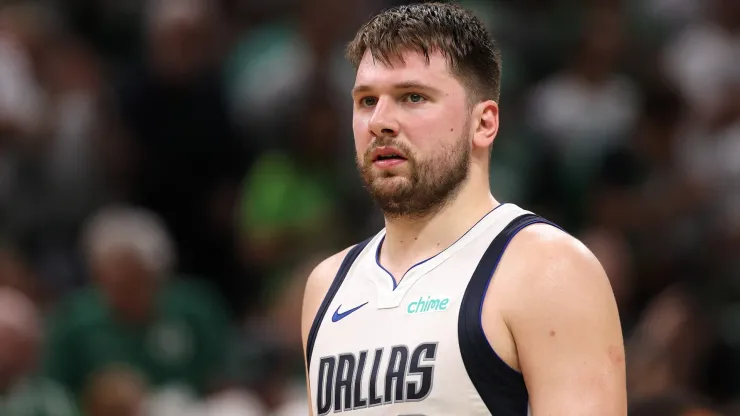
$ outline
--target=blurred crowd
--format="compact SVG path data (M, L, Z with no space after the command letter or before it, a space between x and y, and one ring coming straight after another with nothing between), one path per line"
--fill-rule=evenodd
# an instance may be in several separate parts
M382 219L355 174L349 92L354 80L353 68L343 59L344 47L365 18L399 0L0 0L0 414L12 416L125 416L306 415L299 316L305 279L319 259L363 239L382 227ZM740 236L740 0L469 0L460 2L483 18L503 49L502 126L492 154L491 184L497 199L517 203L562 225L593 249L607 271L619 303L626 346L631 414L637 416L740 415Z

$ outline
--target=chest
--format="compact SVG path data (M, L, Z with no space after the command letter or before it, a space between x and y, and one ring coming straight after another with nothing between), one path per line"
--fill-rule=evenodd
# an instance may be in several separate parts
M197 328L185 319L179 318L169 318L160 320L144 327L127 327L111 321L101 323L92 330L88 331L84 337L80 337L77 341L81 353L90 368L100 368L114 362L123 362L154 370L167 372L178 371L192 362L199 349Z
M383 414L410 410L436 413L471 407L470 398L475 395L461 358L458 336L458 325L461 302L468 283L477 262L448 261L421 275L410 272L396 285L389 274L370 269L361 269L349 274L329 305L318 332L311 360L310 375L317 414L362 409L369 414ZM466 403L458 403L459 398L466 398Z
M388 272L374 262L350 272L333 298L321 325L319 338L331 338L335 346L340 334L342 343L348 343L347 347L363 347L369 338L383 344L411 343L432 338L457 337L452 333L457 324L461 301L477 262L474 257L461 252L459 256L425 270L424 264L410 269L397 284Z

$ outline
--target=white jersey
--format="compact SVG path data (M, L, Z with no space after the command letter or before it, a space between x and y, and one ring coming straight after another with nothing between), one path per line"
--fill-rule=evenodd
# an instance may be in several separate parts
M464 416L471 415L526 416L528 412L528 396L522 375L503 362L494 352L484 334L481 323L481 306L491 277L510 239L520 230L528 225L547 221L512 204L502 204L485 216L455 243L437 255L413 266L397 284L378 260L386 230L349 250L314 320L308 339L307 351L310 391L315 416L349 412L360 415L426 416L449 415Z

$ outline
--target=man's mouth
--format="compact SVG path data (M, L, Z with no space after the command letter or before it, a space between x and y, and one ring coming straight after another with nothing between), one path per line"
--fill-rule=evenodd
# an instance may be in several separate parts
M373 151L372 156L372 162L398 161L403 161L407 160L404 154L399 150L395 148L391 147L379 147Z
M390 155L378 156L375 161L394 160L406 160L406 159L399 155L393 154Z

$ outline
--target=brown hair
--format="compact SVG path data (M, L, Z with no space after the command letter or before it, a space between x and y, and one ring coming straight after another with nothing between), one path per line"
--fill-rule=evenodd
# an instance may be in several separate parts
M444 55L453 74L461 81L468 91L471 100L489 100L499 101L500 91L501 61L500 50L480 20L470 12L454 4L436 3L426 3L400 6L386 10L375 16L362 26L347 48L347 57L356 69L368 48L374 59L391 66L391 60L396 59L402 61L402 53L410 51L422 53L429 62L431 52L439 52Z

